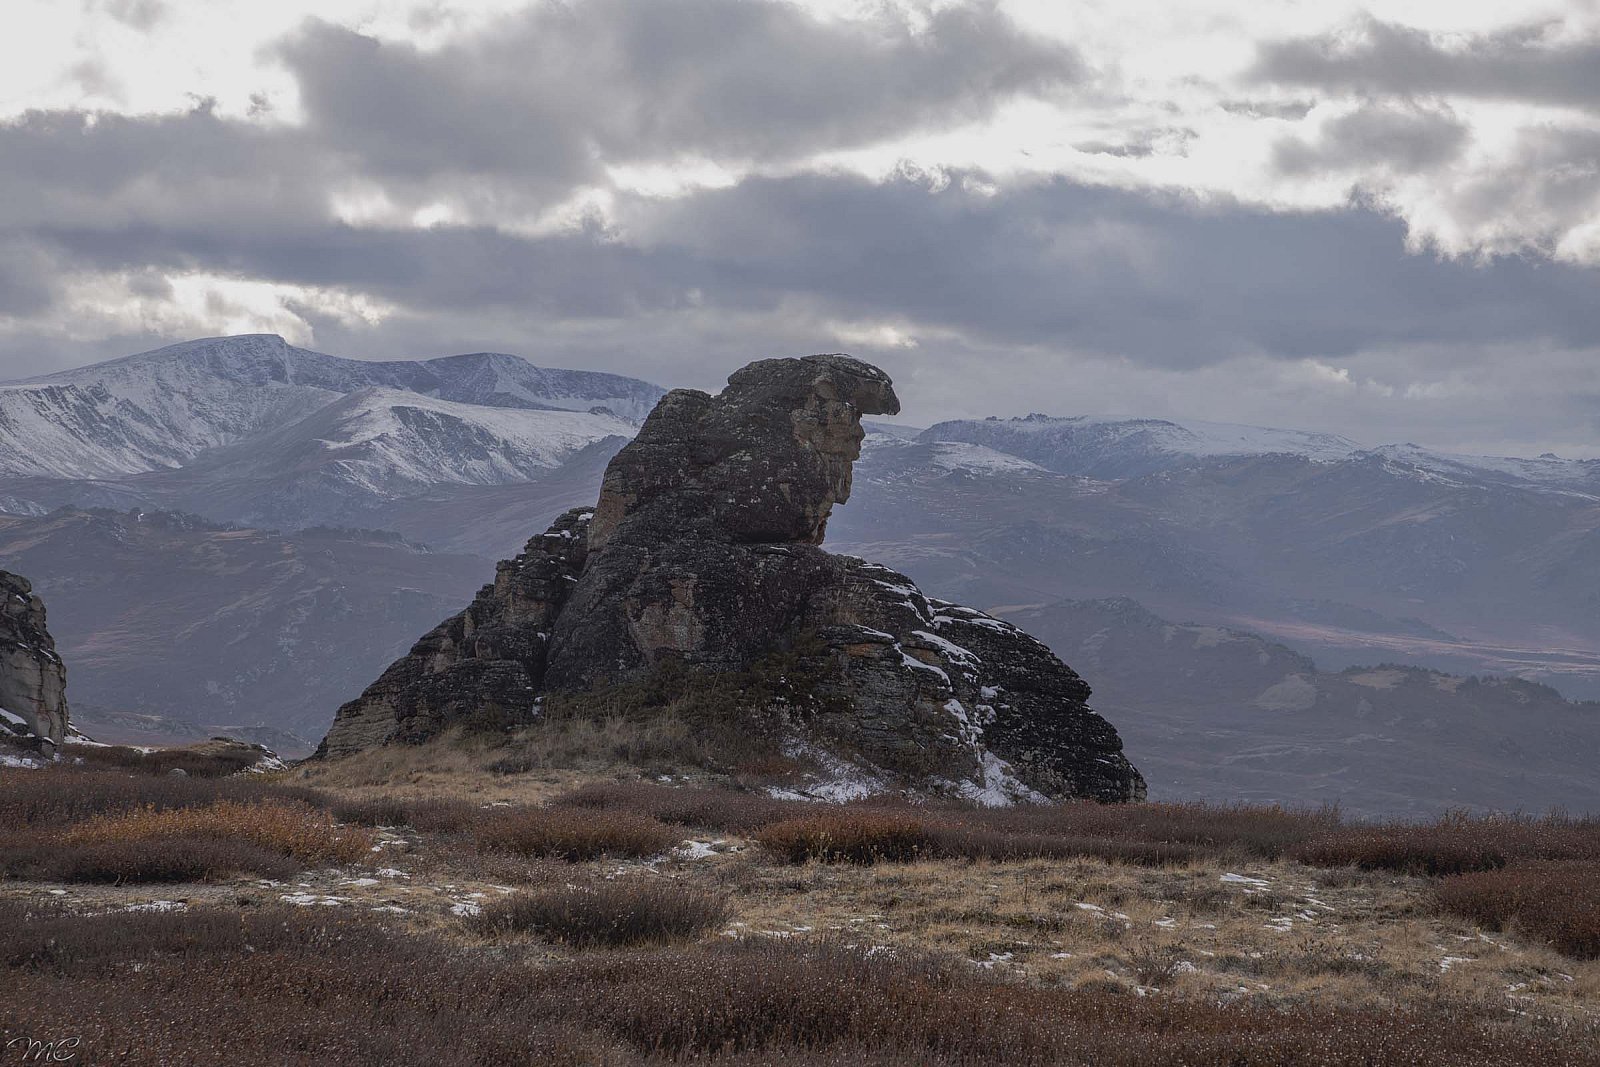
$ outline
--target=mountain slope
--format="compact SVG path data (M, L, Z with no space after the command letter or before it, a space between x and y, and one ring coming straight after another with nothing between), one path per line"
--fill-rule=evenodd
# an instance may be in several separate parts
M1553 806L1600 811L1600 703L1571 703L1549 687L1509 678L1465 678L1424 669L1391 665L1321 672L1309 658L1257 635L1221 627L1171 623L1125 597L1092 601L1068 601L1016 611L1007 616L1044 639L1056 653L1078 664L1094 686L1093 706L1118 723L1130 755L1149 776L1152 798L1340 805L1347 814L1360 816L1435 815L1456 807L1542 812Z
M290 346L274 334L196 340L92 366L0 386L0 474L88 479L133 474L181 465L207 451L298 421L339 398L370 389L396 390L463 404L525 412L606 408L622 419L639 420L663 393L657 386L610 374L542 369L510 355L483 353L420 361L373 362L338 358Z
M291 535L227 527L172 513L67 510L36 518L0 516L0 566L27 569L50 606L60 654L69 667L69 699L105 709L225 726L263 725L305 736L320 736L335 709L442 614L456 610L493 571L491 562L476 557L425 552L393 535L314 529Z
M1270 634L1334 666L1388 660L1417 662L1450 671L1516 673L1549 682L1574 695L1600 696L1600 494L1589 491L1598 466L1593 461L1521 460L1445 456L1408 446L1344 451L1327 441L1275 434L1200 443L1151 428L1149 419L1117 430L1102 420L1033 419L945 423L922 432L913 443L883 432L869 435L856 475L857 491L830 529L831 544L899 567L926 587L981 605L999 606L1127 595L1166 615ZM952 446L986 457L981 471L940 457Z
M628 438L663 390L647 383L607 374L537 368L514 356L481 353L414 362L371 362L342 359L292 347L276 336L256 335L195 341L38 379L0 386L0 505L12 512L41 513L62 505L154 506L190 510L218 520L302 524L359 520L364 511L401 495L453 484L508 484L536 479L606 437Z

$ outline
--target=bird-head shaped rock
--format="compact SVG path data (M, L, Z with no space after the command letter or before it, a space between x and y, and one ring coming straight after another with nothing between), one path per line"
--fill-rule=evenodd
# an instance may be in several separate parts
M898 414L900 404L885 372L842 354L757 361L732 374L724 391L715 396L692 390L674 390L657 406L636 437L608 465L590 536L590 550L601 550L612 541L645 544L680 538L690 532L697 538L739 543L821 543L832 506L849 498L853 465L860 453L863 414Z

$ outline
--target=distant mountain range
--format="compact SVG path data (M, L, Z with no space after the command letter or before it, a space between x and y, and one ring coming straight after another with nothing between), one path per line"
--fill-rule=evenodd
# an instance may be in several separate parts
M327 522L362 524L365 514L392 501L444 486L521 484L539 479L599 442L628 440L664 390L648 383L606 373L540 369L513 355L481 353L421 361L353 361L295 348L274 335L199 340L72 371L0 386L0 509L37 513L64 505L168 506L220 520L299 526Z
M835 543L901 568L924 585L990 608L1131 595L1166 616L1266 633L1334 667L1388 660L1416 662L1458 672L1513 672L1545 680L1575 695L1600 697L1600 462L1546 458L1527 460L1444 455L1408 445L1364 449L1335 436L1196 423L1034 417L944 423L910 435L904 428L882 428L868 437L851 504L835 517L829 533Z
M902 569L930 593L993 610L1037 631L1089 679L1159 794L1312 800L1368 794L1372 810L1424 811L1453 803L1534 808L1560 797L1598 809L1581 766L1596 709L1532 684L1460 681L1460 675L1514 674L1555 685L1563 695L1600 699L1600 461L1454 456L1406 444L1368 448L1340 436L1175 420L1035 417L870 427L849 504L834 511L828 545ZM0 514L0 562L35 579L70 667L69 692L119 730L162 732L202 722L318 737L334 711L433 622L461 606L505 558L564 509L594 501L602 471L663 390L629 377L538 368L513 356L482 354L409 362L348 361L255 336L199 341L0 388ZM1444 756L1409 779L1404 767L1425 762L1433 737ZM1291 677L1280 708L1260 696ZM1153 643L1153 632L1194 634Z

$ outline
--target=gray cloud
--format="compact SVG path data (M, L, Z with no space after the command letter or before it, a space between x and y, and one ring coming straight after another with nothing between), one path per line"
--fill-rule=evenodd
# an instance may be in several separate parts
M1277 169L1290 174L1305 174L1323 171L1368 170L1379 167L1407 174L1424 172L1457 159L1469 141L1468 128L1446 110L1409 104L1368 104L1327 123L1316 142L1291 137L1279 143L1274 153Z
M308 117L305 127L225 118L203 103L183 115L126 116L36 111L0 125L0 360L0 378L126 353L177 339L134 323L94 342L63 342L72 280L115 271L124 289L158 301L170 275L190 271L369 295L397 310L373 326L310 302L292 306L326 350L365 356L425 356L455 350L510 349L552 365L592 366L709 387L750 357L853 347L889 366L928 416L1037 408L1151 410L1162 394L1195 398L1195 413L1360 429L1360 436L1453 440L1506 440L1563 412L1559 442L1577 439L1575 407L1596 401L1593 352L1600 346L1600 271L1503 256L1476 264L1407 253L1404 222L1358 204L1333 212L1280 212L1052 180L995 182L982 173L901 174L883 182L787 166L814 154L987 114L1011 95L1075 91L1085 68L1073 51L1029 39L990 4L945 10L921 33L886 15L865 25L817 21L786 4L691 0L646 4L593 0L570 7L543 4L469 39L426 52L311 23L281 46ZM489 226L353 226L338 220L329 192L368 183L398 198L446 193L525 208L554 202L613 164L700 155L757 159L768 175L671 199L621 195L607 221L537 237ZM1373 99L1310 139L1283 144L1277 160L1286 170L1427 173L1456 159L1468 135L1442 105ZM1441 193L1461 219L1592 217L1599 208L1600 134L1545 128L1526 132L1517 170L1465 179ZM1358 409L1331 406L1326 382L1297 379L1301 360L1327 361L1379 386ZM1134 129L1101 151L1139 153L1175 131ZM917 338L918 348L870 347L882 325ZM1375 433L1413 416L1441 429ZM1511 353L1541 369L1506 380ZM1408 400L1411 382L1451 387Z
M330 145L357 154L371 171L408 180L465 173L510 175L523 182L571 185L602 165L701 155L771 162L798 159L822 150L854 147L928 126L984 117L1013 95L1057 93L1080 79L1085 68L1073 49L1027 36L992 2L940 10L918 31L887 7L868 21L822 21L789 3L736 0L677 0L671 3L590 0L576 5L541 3L474 36L433 51L373 39L323 23L311 22L280 49L298 81L313 126Z
M814 321L901 321L997 345L1044 345L1109 354L1159 366L1197 366L1248 353L1287 358L1339 356L1379 345L1544 338L1580 345L1600 336L1600 305L1592 297L1600 271L1504 258L1483 266L1407 254L1402 224L1369 211L1273 214L1052 181L988 194L970 190L960 174L942 185L912 174L881 183L841 174L762 178L671 200L637 198L623 202L618 225L530 238L478 227L357 228L238 201L235 215L100 227L61 223L34 228L33 235L76 264L104 271L146 266L209 271L369 293L419 314L487 311L578 322L678 313L760 316L806 308Z
M1365 94L1456 94L1600 109L1600 42L1546 44L1546 25L1533 25L1471 38L1459 47L1447 47L1425 32L1375 19L1366 20L1353 40L1336 34L1268 43L1260 49L1256 75L1266 81Z

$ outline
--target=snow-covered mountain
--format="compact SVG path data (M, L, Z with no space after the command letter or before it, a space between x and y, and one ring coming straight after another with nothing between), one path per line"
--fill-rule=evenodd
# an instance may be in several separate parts
M191 341L105 363L0 386L0 476L66 479L112 478L184 466L207 452L290 426L353 394L376 389L503 412L490 433L517 425L511 436L525 439L550 419L543 413L607 408L618 420L640 421L664 391L649 383L608 374L539 368L508 354L482 353L419 361L367 361L344 359L293 347L276 335L250 335ZM572 437L565 428L554 433L555 440ZM486 416L469 421L485 426Z
M1464 673L1508 673L1545 680L1573 695L1600 697L1600 464L1547 456L1531 459L1452 455L1407 444L1373 448L1336 436L1188 421L1034 417L941 423L906 439L897 427L879 428L867 438L850 503L829 522L831 545L887 562L941 595L993 609L1054 599L1132 596L1166 615L1269 634L1334 666L1395 660Z
M921 433L919 440L927 442L967 442L1019 457L1051 470L1105 480L1117 480L1147 474L1199 458L1278 454L1296 455L1318 462L1337 462L1362 450L1359 444L1337 435L1187 420L1182 423L1158 419L1120 419L1085 416L1065 418L1034 414L1021 418L948 421L934 425Z
M253 335L194 341L37 379L0 385L0 506L15 513L39 513L64 504L179 507L214 519L300 526L326 522L359 522L364 514L397 498L451 485L503 485L534 481L599 443L629 438L664 390L649 383L609 374L539 368L509 354L481 353L421 361L370 362L340 358L289 346L280 336Z
M934 425L918 435L919 442L965 442L1024 459L1058 473L1115 481L1210 461L1226 461L1250 457L1289 456L1324 465L1357 462L1377 463L1418 480L1453 480L1461 484L1486 482L1566 492L1600 493L1600 460L1566 460L1549 454L1535 459L1450 454L1407 444L1368 447L1336 434L1189 420L1177 421L1145 418L1061 417L1034 414L1021 418L948 421Z

